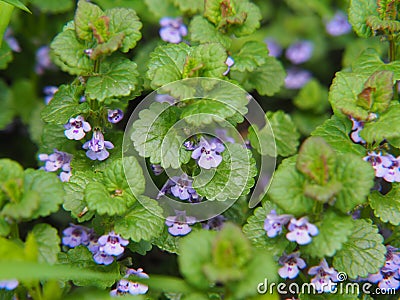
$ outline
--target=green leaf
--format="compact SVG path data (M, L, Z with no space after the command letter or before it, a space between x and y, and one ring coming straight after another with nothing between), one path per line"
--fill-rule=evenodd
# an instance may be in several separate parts
M89 211L85 214L81 215L85 210L87 208L87 204L84 198L84 193L85 189L88 184L93 178L93 173L89 172L73 171L73 175L68 182L64 183L65 196L64 198L63 207L66 211L70 211L72 216L78 219L79 222L90 220L94 216L94 211Z
M164 227L164 219L161 218L163 211L156 201L142 195L140 202L136 202L129 212L122 217L115 220L115 231L120 234L125 238L128 238L136 242L140 242L141 240L148 241L160 235Z
M364 50L352 64L352 71L356 73L370 75L378 71L392 71L394 76L393 80L400 80L400 62L397 61L386 63L381 59L381 56L376 49L369 48Z
M219 43L226 48L229 48L231 44L230 38L219 31L218 31L216 27L206 19L200 15L196 15L191 21L189 27L190 38L194 41L202 43Z
M31 12L21 1L17 0L1 0L1 1L9 4L15 7L25 11L29 13L31 13Z
M139 114L139 119L132 124L132 129L131 140L133 141L135 149L137 150L142 157L150 157L150 162L154 164L160 164L165 168L170 167L177 168L181 165L177 155L185 138L176 131L171 129L178 120L178 115L179 111L177 107L171 106L167 103L160 103L156 102L150 105L149 109L142 110ZM166 137L168 133L168 140ZM166 154L163 150L167 151Z
M297 130L296 127L288 114L286 114L282 111L277 111L275 112L267 112L266 116L267 124L260 130L254 125L249 128L249 139L252 145L260 154L272 156L274 157L278 155L283 156L289 156L296 153L299 142L300 135Z
M296 170L296 156L290 158L283 160L275 173L268 192L274 203L283 209L284 213L288 213L299 216L310 213L314 205L314 200L304 195L303 188L306 181L304 175Z
M355 220L353 230L347 242L343 243L342 249L336 253L333 259L333 265L336 270L346 272L349 278L356 279L358 276L365 277L369 274L373 274L379 271L379 269L384 265L386 249L383 243L383 237L378 232L378 228L369 220L362 219L360 220Z
M326 121L314 131L312 132L311 136L318 136L324 138L324 139L335 152L342 154L347 153L351 153L356 154L360 156L365 155L365 148L358 144L356 144L350 139L349 135L351 131L352 126L351 121L347 118L342 117L337 115L333 115L330 119Z
M94 61L89 58L84 52L86 50L92 48L93 44L88 42L82 42L78 40L73 29L69 28L67 24L65 29L54 38L50 46L53 54L57 58L53 61L63 69L73 75L85 75L89 74L93 71L94 65ZM81 1L78 3L90 3L85 1Z
M145 2L152 15L158 17L156 18L161 18L166 16L175 17L181 16L182 14L179 10L179 9L174 6L173 1L167 0L169 1L161 0L146 0L143 2Z
M49 225L44 223L40 224L36 224L31 233L34 237L37 243L39 256L38 261L41 263L46 263L53 264L57 262L57 256L60 251L60 238L57 233L57 230Z
M374 211L374 214L378 217L384 222L389 222L397 227L400 223L400 189L399 184L393 184L390 192L385 195L383 195L376 191L373 192L369 195L368 200L371 207Z
M126 247L128 247L130 251L137 253L141 255L146 255L147 252L151 250L153 246L151 242L141 240L138 242L130 242L128 246Z
M81 113L83 108L87 105L80 105L77 90L74 86L68 85L61 85L48 105L45 106L41 114L43 121L62 125L66 124L70 118L75 117Z
M261 66L265 64L269 57L268 53L268 49L265 43L256 41L249 41L244 43L240 50L237 54L233 54L234 61L234 65L232 66L232 70L236 70L240 72L247 72L245 71L253 72L256 68Z
M252 156L250 151L239 144L230 144L225 144L225 149L221 154L223 159L217 168L202 171L199 175L195 176L193 182L193 187L199 195L206 197L209 200L213 200L224 201L228 199L237 199L242 195L247 195L254 184L254 177L257 172L254 159Z
M334 179L342 183L342 189L336 196L336 201L334 206L343 212L346 213L350 211L358 205L366 202L366 198L374 184L375 173L370 164L362 160L358 155L348 154L339 156L337 160L336 174Z
M79 0L76 11L74 20L76 33L78 37L83 40L91 41L93 37L93 33L92 26L100 17L104 16L104 12L96 5L91 3L84 0Z
M6 69L8 65L13 59L13 55L12 51L6 42L2 42L0 46L0 70L2 70Z
M110 17L109 28L111 35L118 35L123 34L124 38L122 44L121 51L125 53L136 46L136 43L140 40L142 36L140 30L142 27L142 23L140 22L138 17L133 9L123 8L114 8L105 11L106 15Z
M366 23L367 18L372 15L378 16L377 7L377 0L350 0L349 15L349 21L356 33L361 37L365 38L369 37L373 34L370 27Z
M7 158L4 158L0 159L0 183L3 183L11 179L22 179L23 177L23 171L24 171L21 165L17 162Z
M220 44L216 43L206 44L200 45L194 48L193 49L190 54L190 58L193 58L195 62L201 66L200 70L193 73L193 69L188 68L188 59L185 63L183 71L183 78L188 78L184 75L189 71L189 77L207 77L222 78L225 71L226 71L227 67L225 63L227 57L226 50ZM190 75L191 72L194 75Z
M328 109L329 105L328 98L328 93L327 89L320 84L316 79L312 79L301 89L294 99L294 103L299 109L311 111L318 114L324 112Z
M176 5L179 7L180 11L185 13L194 14L201 12L204 8L204 1L202 0L174 0L175 5Z
M71 249L66 253L62 253L59 257L59 261L66 267L73 268L73 269L78 268L82 270L82 275L78 276L79 275L73 276L69 275L70 278L73 279L73 283L78 286L95 286L104 289L113 285L116 279L120 276L119 269L119 265L115 263L107 266L101 265L96 264L93 259L92 254L85 246L78 246L78 247ZM85 272L98 274L99 276L93 281L93 277L85 276ZM78 273L80 271L75 271Z
M213 241L217 233L213 231L197 231L199 232L194 232L180 240L180 246L181 253L178 257L180 271L187 282L199 289L209 289L210 283L203 270L204 265L212 260L212 249Z
M0 129L4 129L8 124L10 124L14 117L15 111L13 106L12 95L10 90L5 83L1 80L0 81L0 100L1 98L0 105Z
M104 183L107 188L111 190L120 190L123 192L128 192L132 191L134 195L138 195L143 193L145 189L145 180L142 169L135 157L131 156L129 157L125 157L122 159L117 159L111 162L106 168L104 172Z
M280 209L275 205L269 201L263 201L262 206L255 209L254 214L248 218L247 223L243 227L243 232L252 243L256 247L265 249L265 250L274 255L281 255L289 244L289 242L283 234L280 235L274 238L269 238L264 228L264 222L268 213L274 208L279 215L281 213Z
M87 82L85 93L89 99L95 99L99 101L103 101L107 98L116 97L128 96L134 93L138 93L140 89L139 76L136 63L125 58L116 58L109 61L104 61L101 65L99 74L90 77Z
M147 76L151 81L151 87L155 89L167 83L182 79L182 74L186 58L190 51L190 47L184 43L178 44L170 44L157 47L150 55L150 60L148 65L148 69Z
M285 71L282 65L278 60L273 57L268 57L265 64L255 69L254 72L239 72L232 69L230 73L231 78L239 82L246 90L250 91L256 89L260 95L264 95L271 96L278 92L281 88L283 86L286 75Z
M17 203L13 202L10 202L5 205L0 214L0 215L13 218L15 220L28 219L33 216L34 212L39 208L40 202L40 194L36 191L28 191L23 194L21 198Z
M45 217L58 210L59 206L63 202L64 192L63 187L61 182L57 175L53 173L46 172L43 170L37 170L27 169L24 173L24 193L27 193L29 191L36 191L40 197L40 201L38 209L33 213L32 218Z
M72 144L70 142L65 136L65 129L63 125L60 125L48 123L43 126L41 138L41 142L40 153L53 153L54 149L63 150Z
M367 120L369 112L365 109L357 105L358 95L362 92L364 88L364 84L369 77L368 75L355 73L337 72L330 89L329 100L333 108L334 112L339 110L346 114L351 116L357 119L363 120Z
M390 141L391 139L395 139L400 137L400 119L398 118L400 111L400 104L396 103L392 103L389 107L385 112L378 116L377 120L370 122L366 123L364 127L360 133L360 136L368 143L378 142L379 143L385 139Z
M159 249L173 253L179 254L180 251L179 246L179 241L183 238L179 236L172 236L168 231L168 227L164 226L163 230L160 236L152 240L152 244L156 245Z
M38 100L36 94L36 88L35 84L31 81L26 79L20 79L15 81L14 82L12 87L13 105L14 109L21 118L24 123L28 124L32 116L32 112L38 105Z
M359 94L356 103L360 106L370 111L375 112L384 112L388 107L392 99L393 95L393 72L389 71L375 71L368 79L365 83L363 91Z
M123 40L124 36L123 33L121 33L111 37L107 42L99 44L94 48L89 57L93 60L99 59L101 56L105 55L109 55L114 52L119 48L121 47Z
M131 205L135 202L135 198L131 195L129 191L125 191L121 193L114 191L109 191L103 183L99 182L89 182L85 189L85 200L88 205L89 210L96 210L98 214L102 215L106 214L111 216L116 215L120 215L126 212Z
M59 13L66 12L72 9L74 5L74 1L70 0L60 0L56 1L48 0L30 0L30 4L31 3L40 9L41 12L46 13Z
M11 228L9 223L3 218L1 218L0 221L0 237L7 237L9 235Z
M313 237L312 242L306 246L302 247L301 252L304 254L319 258L335 256L333 255L342 248L342 244L346 242L352 232L353 224L352 217L345 215L337 215L333 210L329 210L325 212L323 218L321 222L315 224L319 230L318 236Z
M298 170L315 182L319 185L325 185L330 179L334 171L336 163L336 155L332 148L327 144L323 138L317 137L310 137L304 142L300 148L296 166Z

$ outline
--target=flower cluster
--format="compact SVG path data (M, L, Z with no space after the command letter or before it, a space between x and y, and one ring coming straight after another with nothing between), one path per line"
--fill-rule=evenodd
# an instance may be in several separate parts
M289 224L287 228L290 231L286 234L286 238L290 241L293 241L300 245L304 245L310 243L312 239L311 236L315 236L319 233L318 228L314 225L308 222L308 217L303 217L297 220L290 215L285 214L283 215L277 215L276 210L271 210L267 216L264 222L264 229L267 233L268 237L272 238L282 233L284 225Z
M369 152L363 159L371 164L375 171L375 176L383 179L388 182L400 182L400 156L396 158L390 154L386 155L382 155L382 153Z
M97 160L101 161L107 159L110 153L106 150L109 149L113 149L114 145L109 141L104 141L104 136L100 130L96 129L93 133L92 139L88 141L83 144L82 148L87 150L86 155L86 156L92 160Z
M80 245L84 245L92 252L94 261L98 264L110 265L114 261L114 257L117 257L123 254L124 250L124 247L128 245L129 241L121 237L113 231L107 234L101 236L97 238L93 230L83 226L79 225L70 224L70 227L66 228L63 233L62 243L66 246L74 248Z
M174 216L167 216L165 224L169 227L168 231L171 235L176 236L182 236L186 235L191 232L192 228L188 225L193 225L196 221L195 217L187 216L185 211L175 211L176 215Z
M65 152L59 151L55 148L53 154L39 154L38 159L46 164L40 168L44 170L47 172L55 172L61 169L62 170L59 175L60 180L64 182L69 181L71 174L71 169L70 164L72 157L73 156Z
M400 253L398 249L389 245L387 247L386 260L384 265L380 271L374 274L370 274L367 278L367 280L373 283L378 283L378 287L381 289L398 289L400 286Z
M330 292L335 289L338 278L338 272L334 268L330 267L325 259L322 259L319 265L310 268L308 272L309 275L315 275L311 280L311 282L315 288L318 292Z
M160 36L163 41L177 44L181 42L183 37L187 35L187 28L183 23L182 18L178 18L164 17L159 22L159 23L161 27L159 31Z
M8 280L4 280L0 281L0 289L13 290L19 285L19 281L15 279L12 279Z
M159 199L166 194L171 194L179 199L184 200L191 202L197 202L201 201L201 197L197 193L192 187L192 183L193 181L189 178L187 174L184 173L179 176L175 176L168 180L161 189L156 198Z
M280 277L285 279L287 278L292 279L296 277L300 271L299 269L303 269L307 266L306 265L305 261L301 258L300 259L300 254L299 252L295 252L288 255L284 253L282 257L280 257L279 262L280 265L284 266L280 268L278 272L280 276Z
M126 274L123 279L120 280L117 284L116 288L110 292L111 297L112 296L118 296L127 294L136 295L142 294L146 294L148 290L148 286L144 284L135 282L132 281L127 279L131 276L134 276L140 278L149 278L148 274L142 271L144 270L140 268L136 269L138 270L128 268L126 271Z

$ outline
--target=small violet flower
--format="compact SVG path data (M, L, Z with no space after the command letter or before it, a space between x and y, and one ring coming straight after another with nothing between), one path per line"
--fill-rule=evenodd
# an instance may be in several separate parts
M83 117L79 115L79 116L70 119L68 123L64 125L65 129L64 133L67 138L71 140L80 140L85 136L86 132L90 131L91 127L89 123L85 121L84 117Z
M45 93L44 101L47 106L53 98L55 93L58 91L58 87L56 86L45 86L43 90L44 95Z
M183 23L182 18L178 18L164 17L159 22L161 28L159 31L160 36L163 41L177 44L181 42L183 37L187 35L187 28Z
M314 225L308 222L308 218L307 217L303 217L298 220L294 218L291 219L288 228L290 232L286 233L286 238L290 241L294 241L298 243L300 245L304 245L310 243L312 239L311 236L315 236L319 233L318 228Z
M308 272L309 275L314 275L316 276L311 279L311 282L314 286L317 291L320 292L330 292L334 289L337 284L336 283L338 280L337 275L338 277L338 275L337 271L333 268L328 266L328 264L325 259L322 259L319 265L317 266L311 267Z
M127 246L129 243L129 241L119 236L121 235L114 233L116 232L112 231L111 232L105 235L103 235L98 239L98 243L100 247L99 249L100 251L104 251L104 253L110 255L117 256L123 253L124 251L124 246Z
M351 120L353 124L352 127L352 131L350 135L350 137L354 143L359 143L364 144L366 143L364 139L361 138L359 134L360 132L364 127L364 122L360 121L358 121L355 119L351 117Z
M169 227L168 231L171 235L176 236L182 236L186 235L191 232L192 228L188 225L193 225L196 221L195 217L187 216L185 211L176 211L176 215L174 216L167 216L165 224Z
M291 61L295 65L303 63L307 61L311 58L313 52L314 46L312 42L305 40L301 41L296 42L288 47L285 53L286 58Z
M205 224L202 224L202 228L208 230L214 230L219 231L223 228L224 224L224 223L227 219L222 215L218 215L208 220L207 221Z
M227 130L225 129L220 128L215 130L215 135L216 133L217 138L213 139L213 141L218 142L225 141L223 142L235 143L235 139L227 135Z
M277 236L278 235L282 232L282 226L287 224L292 217L292 215L282 214L284 215L277 215L275 210L271 210L269 214L267 215L265 220L264 223L264 229L267 233L268 237L272 238Z
M268 50L269 54L269 56L275 57L279 57L282 53L282 47L277 43L275 39L271 38L266 38L264 41L267 45Z
M292 279L296 277L300 271L299 269L303 269L307 266L306 265L305 261L301 258L300 259L300 254L299 252L295 252L288 255L284 254L279 260L279 264L284 265L278 271L280 277L285 279L287 278Z
M63 230L63 233L62 244L68 246L72 248L74 248L80 245L85 245L85 246L89 244L89 229L83 226L72 224L69 225L71 226Z
M332 36L338 36L346 34L350 32L352 28L350 23L348 21L346 14L340 11L338 11L328 23L327 21L325 28L327 33Z
M45 70L56 70L55 66L52 62L50 56L50 47L46 45L41 47L36 51L36 61L35 70L36 74L40 75L44 74Z
M387 175L388 169L392 164L391 158L389 156L383 155L380 153L376 154L375 152L369 152L367 156L362 159L367 162L372 163L371 164L375 171L375 176L378 177L383 177Z
M0 289L13 290L19 285L19 284L18 280L14 279L10 279L12 280L6 280L0 281Z
M108 265L112 264L114 260L114 256L110 255L106 253L102 250L99 249L98 251L93 254L93 258L96 263L99 264Z
M108 121L111 123L115 124L119 122L123 119L124 114L122 110L118 109L113 109L115 110L108 110Z
M161 189L157 196L157 200L167 193L170 193L174 196L182 200L187 200L190 202L196 202L201 199L197 193L192 187L192 180L184 173L180 176L175 176L168 180Z
M12 29L9 27L8 27L5 32L3 38L13 52L17 52L18 53L22 51L22 50L17 40L13 35L14 34Z
M198 165L203 168L206 169L216 168L222 161L222 156L219 154L225 150L223 143L213 142L209 143L204 137L201 137L200 142L196 149L192 153L191 158L198 160Z
M178 100L168 94L159 94L155 95L155 101L158 102L162 103L165 102L171 104L169 105L174 105L177 101Z
M158 176L164 172L164 168L160 165L156 164L151 164L151 166L150 166L153 172L156 176Z
M391 164L388 168L387 166L387 171L385 175L383 177L384 180L388 182L400 182L400 156L396 158L391 155L387 155L391 160Z
M113 149L114 145L110 142L104 140L104 137L100 130L94 130L93 133L92 139L83 144L82 148L87 149L86 156L92 160L97 160L101 161L107 159L110 153L106 150L109 149Z
M225 62L226 66L227 64L227 69L223 74L225 77L229 72L231 67L233 66L234 62L233 58L230 56L228 56Z
M312 75L309 71L301 69L295 68L290 68L286 70L287 74L285 80L285 87L288 89L300 89L310 81L312 77Z
M131 275L133 275L140 278L150 278L147 274L143 272L143 269L139 268L138 270L132 269L128 269L126 270L126 274L123 279L120 280L117 285L116 289L112 290L110 293L111 296L117 296L127 294L136 295L143 294L147 293L148 289L148 286L144 284L130 281L130 280L125 279L127 278Z
M45 154L39 154L39 160L45 162L45 165L41 168L43 169L47 172L54 172L60 169L63 171L59 174L59 176L62 182L68 182L71 176L71 169L70 164L72 157L73 156L65 152L59 151L55 148L53 153L49 155Z

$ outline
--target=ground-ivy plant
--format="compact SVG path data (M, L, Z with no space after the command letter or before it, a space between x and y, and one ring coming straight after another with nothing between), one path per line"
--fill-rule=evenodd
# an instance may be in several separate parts
M56 300L61 299L160 299L181 300L224 299L397 299L400 285L400 107L399 101L400 59L400 2L395 0L304 1L218 0L147 0L143 1L79 0L0 0L0 154L0 299Z

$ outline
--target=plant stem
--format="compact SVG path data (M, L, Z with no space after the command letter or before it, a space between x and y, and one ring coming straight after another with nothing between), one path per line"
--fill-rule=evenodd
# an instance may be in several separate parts
M11 229L10 233L11 237L15 239L19 239L20 238L19 234L19 230L18 223L16 222L12 222L11 225Z

